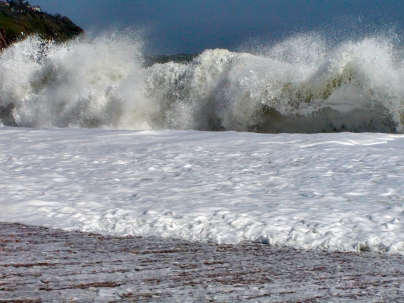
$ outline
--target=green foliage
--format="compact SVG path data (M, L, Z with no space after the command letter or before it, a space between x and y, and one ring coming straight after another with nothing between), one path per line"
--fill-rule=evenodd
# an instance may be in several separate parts
M23 13L16 12L6 7L0 7L0 28L5 30L7 35L7 39L11 41L15 41L31 34L36 34L45 39L54 40L59 42L63 42L83 33L83 30L66 17L62 17L59 15L54 16L44 13L28 11Z

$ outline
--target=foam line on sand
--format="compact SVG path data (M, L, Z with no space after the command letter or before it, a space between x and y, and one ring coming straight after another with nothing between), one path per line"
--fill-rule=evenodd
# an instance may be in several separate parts
M72 231L68 232L60 230L10 223L0 223L0 302L42 302L46 301L103 302L130 302L134 301L149 302L291 302L344 302L354 300L361 302L400 302L404 296L404 257L392 254L364 253L346 253L282 248L256 243L246 242L235 245L190 242L179 240L155 237L118 237Z

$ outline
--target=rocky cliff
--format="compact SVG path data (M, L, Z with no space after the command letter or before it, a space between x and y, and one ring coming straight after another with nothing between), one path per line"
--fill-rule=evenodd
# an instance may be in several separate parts
M29 11L21 13L19 12L13 11L9 8L4 6L0 6L0 50L6 48L12 43L32 34L36 34L45 39L56 40L54 41L62 42L84 33L83 29L73 23L69 18L58 15L51 15L46 13Z

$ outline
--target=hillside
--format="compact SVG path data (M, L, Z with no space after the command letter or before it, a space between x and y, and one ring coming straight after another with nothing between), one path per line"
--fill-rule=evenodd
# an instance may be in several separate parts
M27 11L22 13L12 10L5 6L0 6L0 50L8 46L15 41L16 41L31 34L36 34L45 39L49 39L62 42L72 38L84 32L81 28L73 23L69 18L58 15L52 15L41 12Z

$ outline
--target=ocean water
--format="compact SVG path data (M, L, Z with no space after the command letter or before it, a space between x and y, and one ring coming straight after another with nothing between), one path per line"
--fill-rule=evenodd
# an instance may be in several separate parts
M41 129L5 127L0 130L0 209L0 221L24 223L50 227L118 235L173 237L193 241L228 243L238 243L244 241L256 241L272 245L317 249L387 252L404 254L404 136L395 134L367 133L287 134L262 134L230 131L222 132L165 130L135 131L59 128Z
M233 52L223 49L206 50L200 55L152 58L143 52L141 40L113 33L90 40L85 38L59 45L32 37L15 44L0 55L0 163L1 221L14 222L119 235L159 236L220 243L238 243L242 241L258 241L267 244L319 249L404 253L404 177L403 96L404 58L402 50L385 35L377 35L331 44L317 35L299 35L253 52Z
M3 53L0 58L0 103L3 125L30 127L72 127L126 129L187 129L213 131L220 130L248 131L268 133L292 132L297 133L338 132L342 131L399 133L403 131L404 115L403 103L404 53L387 35L377 35L334 43L315 34L299 35L263 48L258 52L233 52L223 49L212 49L195 56L150 57L142 52L143 42L134 38L112 34L92 39L80 39L61 45L45 42L33 37L14 45Z

